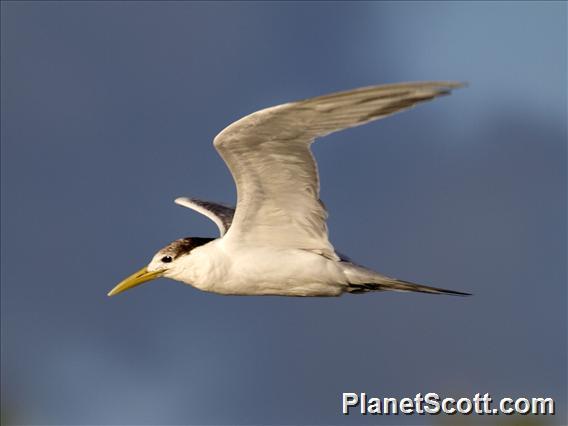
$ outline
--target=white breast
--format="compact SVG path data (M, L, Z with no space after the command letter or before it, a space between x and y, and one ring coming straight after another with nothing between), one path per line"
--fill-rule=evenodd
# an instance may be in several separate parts
M303 250L276 248L270 246L252 247L243 246L235 247L228 245L222 240L217 240L195 249L183 259L183 266L168 277L187 283L201 290L224 294L257 295L320 296L335 296L341 294L347 281L343 272L338 263L312 252Z

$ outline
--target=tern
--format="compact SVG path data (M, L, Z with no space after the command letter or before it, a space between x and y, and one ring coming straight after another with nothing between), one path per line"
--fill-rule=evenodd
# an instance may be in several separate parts
M159 277L165 277L185 283L204 291L227 295L328 296L389 290L466 296L470 294L413 283L384 275L358 264L335 250L328 237L326 208L319 198L319 179L316 162L309 148L315 139L337 131L365 124L413 107L418 104L450 93L452 89L462 87L463 83L447 81L415 82L370 86L279 105L255 112L229 125L214 138L214 146L229 168L236 184L237 194L236 207L184 197L175 199L176 204L190 208L208 217L219 227L220 238L187 237L174 241L156 253L148 265L122 281L107 294L112 296Z

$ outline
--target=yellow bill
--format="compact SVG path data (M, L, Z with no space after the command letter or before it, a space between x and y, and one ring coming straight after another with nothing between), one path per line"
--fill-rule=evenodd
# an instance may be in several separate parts
M151 272L147 270L147 267L144 267L128 277L122 281L111 290L108 294L108 296L112 296L120 293L137 286L143 283L157 278L162 275L162 271L155 271Z

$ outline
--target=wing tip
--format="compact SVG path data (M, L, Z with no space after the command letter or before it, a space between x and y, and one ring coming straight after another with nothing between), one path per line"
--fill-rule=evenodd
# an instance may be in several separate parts
M405 84L417 86L429 86L433 88L445 88L456 89L470 86L468 81L447 80L448 81L419 81L409 82ZM405 83L401 83L399 84L404 85Z
M182 197L178 197L174 199L174 203L180 206L193 209L195 210L195 205L194 201L191 198L183 196Z
M447 86L449 92L456 89L468 88L470 85L471 84L467 81L458 81L454 82L449 82L453 84Z
M445 294L454 296L465 297L472 296L475 294L471 293L463 292L452 290L448 290L444 289L439 293L441 294Z
M442 82L430 82L430 87L424 87L423 89L426 91L430 91L434 92L435 96L439 96L450 95L453 90L465 88L469 87L469 82L465 81L446 81ZM419 85L416 90L420 90L421 88Z
M469 86L469 82L467 81L444 81L446 82L442 82L441 81L442 85L453 88L458 88L467 87Z

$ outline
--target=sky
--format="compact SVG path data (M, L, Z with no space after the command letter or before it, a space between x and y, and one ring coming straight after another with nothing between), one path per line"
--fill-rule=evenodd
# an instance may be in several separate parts
M567 327L566 2L67 2L1 2L1 247L2 415L6 424L189 424L319 424L438 425L454 418L341 415L341 393L361 391L373 396L403 397L430 392L456 398L489 392L494 398L546 396L557 399L557 415L537 420L544 425L566 425ZM379 293L332 298L228 297L202 292L164 278L109 299L105 294L123 278L146 264L156 251L174 239L187 236L216 237L217 229L208 219L172 203L180 195L234 204L237 197L231 176L210 142L230 122L263 107L361 86L415 80L467 80L469 87L388 119L328 136L313 145L321 177L321 197L329 211L330 238L337 249L365 266L401 279L474 293L468 298L399 293ZM496 419L462 418L465 425Z

